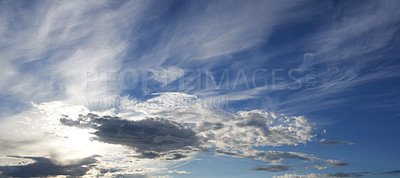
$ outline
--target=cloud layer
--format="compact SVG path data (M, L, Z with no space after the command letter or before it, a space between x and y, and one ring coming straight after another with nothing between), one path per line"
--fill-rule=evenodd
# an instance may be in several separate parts
M315 136L312 130L312 124L303 116L292 117L259 110L241 111L233 114L228 112L199 104L197 96L180 93L161 93L157 96L143 102L131 101L131 105L120 105L118 114L113 110L98 112L91 111L83 106L74 106L58 102L35 104L35 108L12 118L11 120L3 120L4 133L0 140L6 140L7 137L12 136L17 140L33 140L29 142L14 142L5 141L2 147L6 148L10 144L18 145L19 149L4 149L2 154L24 155L29 154L50 155L51 159L62 162L72 158L89 157L88 153L99 155L90 174L100 174L104 170L120 170L116 172L109 171L103 174L123 174L160 172L153 168L140 171L140 167L151 164L151 160L159 160L161 166L165 168L177 161L182 163L193 159L194 155L204 152L211 152L216 155L259 160L275 163L280 163L287 159L312 162L324 162L328 165L336 160L325 160L312 155L297 152L265 151L257 148L263 146L295 145L309 143ZM50 151L43 150L39 152L35 150L34 145L50 148L57 146L57 149ZM23 128L25 134L16 137L14 127ZM125 166L129 162L136 162L136 164ZM34 135L41 135L39 138ZM31 146L33 150L28 149Z

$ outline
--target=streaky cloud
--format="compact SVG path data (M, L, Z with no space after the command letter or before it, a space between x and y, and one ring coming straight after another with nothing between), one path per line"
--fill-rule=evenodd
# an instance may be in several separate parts
M261 171L276 172L281 172L290 170L291 168L290 166L280 165L272 165L270 166L265 167L259 166L254 167L256 168L252 168L252 170L257 171Z

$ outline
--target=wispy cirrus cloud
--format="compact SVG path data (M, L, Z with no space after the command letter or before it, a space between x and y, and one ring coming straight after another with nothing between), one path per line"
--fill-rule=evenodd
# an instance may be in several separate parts
M2 1L2 24L1 42L2 46L0 50L2 54L1 61L1 69L5 76L0 79L1 93L13 96L22 103L26 101L63 100L78 103L82 103L83 98L88 96L107 95L113 92L100 82L91 84L96 90L87 90L87 81L94 79L100 81L106 81L108 76L98 76L98 71L114 71L120 68L121 63L120 59L124 56L127 45L132 38L125 38L126 30L130 30L130 26L138 22L140 12L146 9L146 3L133 2L119 3L92 1L80 2L76 1L60 2L34 2L22 1L18 2ZM87 72L94 73L94 77L87 76ZM116 8L107 8L114 4ZM130 23L124 23L128 18Z

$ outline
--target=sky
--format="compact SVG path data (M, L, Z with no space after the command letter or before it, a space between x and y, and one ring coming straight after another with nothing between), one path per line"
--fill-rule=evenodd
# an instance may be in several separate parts
M98 0L77 1L1 0L0 5L0 143L0 177L151 177L258 177L291 178L354 177L400 177L400 128L400 71L400 0L374 0L301 0L297 1L281 0L204 0L122 1Z

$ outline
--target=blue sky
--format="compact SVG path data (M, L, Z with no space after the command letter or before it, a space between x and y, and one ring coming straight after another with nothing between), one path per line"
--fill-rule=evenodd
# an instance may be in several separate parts
M5 176L61 176L190 177L394 177L400 176L399 134L400 80L399 45L400 3L394 0L376 1L320 1L312 0L290 1L275 0L225 1L56 1L7 1L0 1L0 69L2 73L0 81L0 173Z

